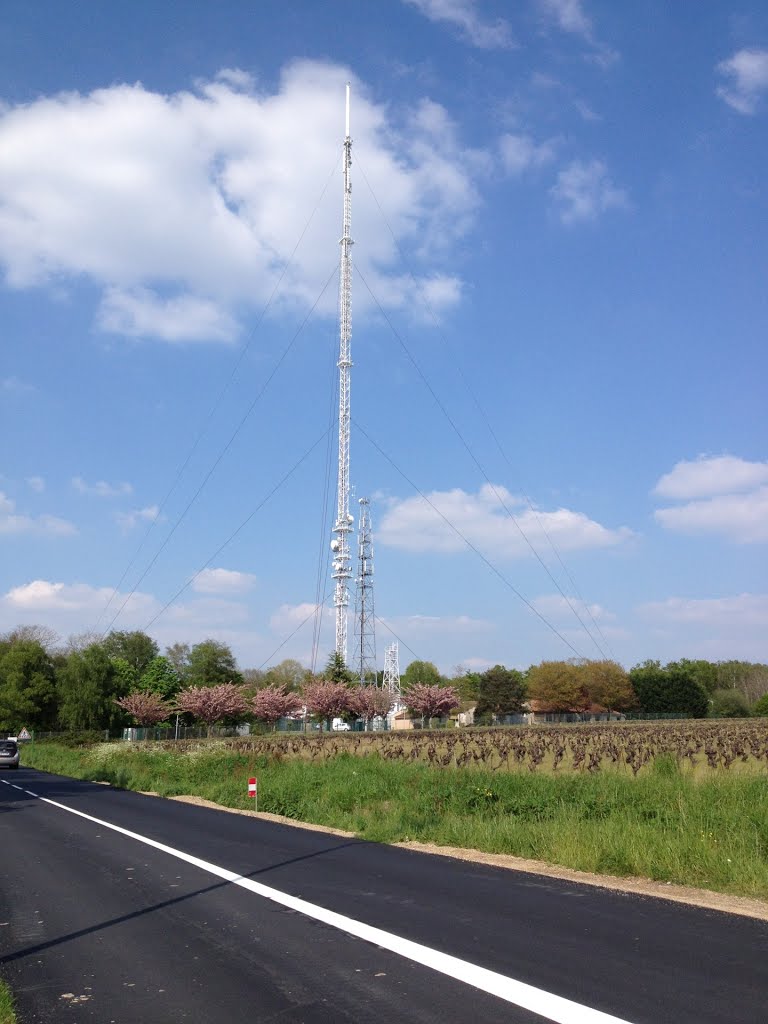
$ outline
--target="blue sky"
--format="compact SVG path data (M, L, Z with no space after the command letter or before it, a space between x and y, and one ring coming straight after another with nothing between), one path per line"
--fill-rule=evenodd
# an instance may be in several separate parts
M390 0L367 3L25 3L8 0L0 40L0 279L2 455L0 462L0 630L34 621L68 634L145 627L163 644L214 637L230 642L243 668L313 654L312 612L331 534L322 517L330 441L331 493L335 488L334 390L345 81L352 82L354 279L351 475L357 495L373 498L379 662L395 630L403 667L413 656L452 666L527 665L545 658L612 656L628 666L647 657L767 660L768 424L766 415L768 8L756 2L618 4L593 0ZM333 611L325 609L319 659L332 647Z

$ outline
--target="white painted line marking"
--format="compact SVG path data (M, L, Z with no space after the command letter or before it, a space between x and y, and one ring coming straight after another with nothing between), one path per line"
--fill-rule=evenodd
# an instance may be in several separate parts
M539 1015L558 1024L630 1024L624 1020L548 992L378 928L366 924L272 888L152 839L59 803L48 798L37 796L41 801L149 846L278 904L397 954Z
M24 790L27 794L33 797L38 797L38 794L28 790Z

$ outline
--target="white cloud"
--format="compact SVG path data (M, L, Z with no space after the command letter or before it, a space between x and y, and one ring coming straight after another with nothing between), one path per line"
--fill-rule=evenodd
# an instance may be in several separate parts
M415 614L415 615L382 618L381 622L386 634L387 626L397 635L428 635L445 634L449 635L492 631L496 628L494 624L487 620L473 618L467 615L449 616L431 616Z
M86 613L91 614L100 612L110 600L118 607L124 599L124 595L115 595L115 591L108 587L97 588L86 584L68 584L43 580L35 580L12 589L2 597L2 603L19 611ZM128 613L150 609L155 602L148 594L135 593L129 599L126 609Z
M742 543L768 542L768 486L763 486L749 493L720 495L707 499L692 501L681 506L655 510L654 516L663 527L685 533L707 533L722 534L734 541Z
M560 219L565 224L594 220L601 214L613 208L622 208L628 205L627 193L614 185L603 162L599 160L583 161L576 160L559 172L556 185L550 190L554 199L561 204Z
M578 35L589 41L592 39L592 23L585 13L582 6L581 0L539 0L539 6L543 13L555 23L562 31Z
M419 496L393 502L382 518L376 537L377 543L410 551L452 552L466 550L466 545L435 509L439 510L469 541L485 553L492 551L497 557L514 558L527 556L531 552L520 531L538 548L548 543L544 530L560 551L615 546L630 538L633 534L628 528L608 529L581 513L562 508L550 512L520 507L522 502L501 486L484 485L476 495L457 489L426 495L435 508ZM503 506L513 511L519 531Z
M700 455L695 461L683 460L675 464L672 470L661 477L654 488L654 493L666 498L686 499L736 493L751 490L759 485L768 484L768 462L753 462L729 455L717 456Z
M486 49L508 49L515 45L509 24L503 18L491 22L486 21L478 14L476 0L405 0L405 3L416 8L431 21L448 23L458 28L465 39L476 47Z
M537 143L528 135L506 133L502 136L499 142L502 163L508 174L518 175L530 169L540 167L554 160L556 145L551 141Z
M55 536L67 536L77 533L76 527L70 522L51 515L29 516L16 513L16 507L15 502L7 497L4 493L0 492L0 535L7 534L25 534Z
M700 455L695 461L679 461L669 473L663 475L655 485L654 493L666 498L682 500L691 499L683 505L655 510L656 521L666 528L688 533L719 533L737 542L746 543L768 541L768 462L753 462L729 455L717 456Z
M145 288L137 288L130 291L112 287L107 289L98 312L98 325L103 331L131 337L153 337L168 342L205 341L229 341L234 339L238 330L235 318L214 303L188 294L162 299Z
M736 111L745 115L751 115L757 112L762 98L768 91L768 49L746 48L736 52L732 57L719 63L716 70L725 79L725 83L717 87L717 95Z
M315 603L306 602L295 605L282 604L270 618L270 628L277 633L291 632L303 624L311 628L311 619L319 608Z
M15 376L10 376L0 380L0 388L5 392L22 394L30 392L34 390L33 386L23 381L19 378Z
M594 603L588 603L574 597L567 599L559 593L537 597L531 602L535 609L546 618L550 620L572 622L575 610L583 621L588 624L592 622L604 623L615 620L616 616L598 604Z
M98 481L93 484L89 484L81 477L77 476L72 478L71 484L74 490L81 494L93 496L109 498L123 496L132 493L132 487L129 483L125 482L118 483L113 485L103 481Z
M37 493L42 493L45 489L45 481L43 477L39 476L31 476L26 478L26 482L30 488L32 490Z
M724 628L731 625L768 627L768 594L743 593L739 595L717 598L706 598L702 599L671 597L663 601L649 602L640 606L637 611L646 618L662 624L685 624L701 626L707 628Z
M396 111L375 103L346 67L302 60L285 68L276 92L255 92L246 73L230 69L190 91L164 95L136 85L117 85L87 93L64 93L0 110L0 261L13 288L56 287L84 278L102 292L98 319L101 329L165 340L228 341L238 332L238 317L264 305L285 270L277 302L303 307L314 302L337 260L341 200L331 189L316 209L301 245L286 270L284 262L340 156L345 81L353 80L352 124L356 162L382 208L397 241L382 226L378 205L362 182L355 192L355 211L356 265L383 304L408 308L414 286L390 272L398 262L398 243L407 245L436 302L455 303L461 289L446 264L451 244L467 230L479 200L472 176L488 157L462 147L445 109L430 100ZM336 289L328 288L319 309L336 314ZM371 303L362 288L355 303L359 314Z
M144 508L130 511L116 513L115 518L121 529L125 532L129 532L135 528L140 522L153 522L159 518L159 506L155 505L151 505Z
M202 571L194 580L191 588L198 593L211 594L237 594L246 592L251 589L256 581L256 577L253 574L220 568L210 568Z

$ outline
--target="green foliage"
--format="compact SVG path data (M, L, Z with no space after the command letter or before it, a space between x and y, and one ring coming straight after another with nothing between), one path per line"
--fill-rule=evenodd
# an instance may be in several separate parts
M307 679L308 673L298 660L292 659L285 659L276 665L269 668L258 683L259 688L270 686L280 687L289 692L299 690Z
M334 650L329 656L323 673L323 677L327 682L338 683L348 686L353 682L353 676L340 653Z
M685 713L697 718L706 716L709 706L707 693L697 679L699 674L693 663L685 660L667 664L663 669L659 662L650 660L631 669L629 674L631 683L643 711L650 714Z
M404 693L415 684L426 686L437 686L442 685L444 681L437 667L431 662L419 660L414 660L407 667L401 678L401 687Z
M582 665L573 662L559 661L546 661L529 669L527 675L528 692L531 699L537 702L543 710L555 713L563 713L582 710L589 706L589 700L584 687L585 678Z
M60 699L59 718L64 727L72 730L113 729L125 722L125 715L114 703L115 698L125 696L128 691L126 683L102 644L94 644L81 651L75 651L70 654L58 676L58 686Z
M756 702L752 709L752 713L757 716L768 716L768 694L766 694Z
M138 689L146 690L159 695L167 699L173 698L180 689L181 681L178 672L167 656L157 655L149 664L139 680Z
M121 659L129 664L135 673L134 684L140 677L154 657L158 656L159 648L155 641L145 633L141 631L111 631L103 642L103 648L110 659L115 660Z
M0 1024L16 1024L17 1019L14 1008L14 1000L10 989L5 982L0 981Z
M213 686L230 682L236 685L242 684L242 677L237 667L235 659L230 647L226 644L212 639L208 639L191 647L187 669L184 675L184 687Z
M750 709L747 702L739 691L725 689L715 689L712 694L710 709L710 716L720 718L744 718L750 716Z
M527 688L525 680L521 672L514 669L508 669L501 665L497 665L482 673L479 678L478 699L476 710L477 715L493 714L498 715L516 714L521 711L527 695Z
M54 667L50 656L39 642L26 640L8 642L0 645L0 730L17 733L23 726L36 730L53 728L56 712L56 693Z

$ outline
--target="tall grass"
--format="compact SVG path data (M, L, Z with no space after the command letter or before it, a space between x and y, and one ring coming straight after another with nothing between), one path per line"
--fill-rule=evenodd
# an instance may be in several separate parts
M615 770L561 775L488 771L474 768L441 770L422 763L386 762L375 754L361 758L345 753L320 763L241 753L213 744L182 752L111 744L79 751L37 743L25 751L25 763L47 770L169 796L191 793L234 808L253 808L247 796L247 778L255 774L259 781L259 810L351 831L366 839L382 842L413 840L520 856L578 869L622 876L638 876L768 899L768 787L764 773L747 774L713 771L704 780L680 768L676 759L661 755L637 778Z
M14 1008L14 1002L12 994L9 988L4 982L0 981L0 1024L15 1024L17 1020Z

